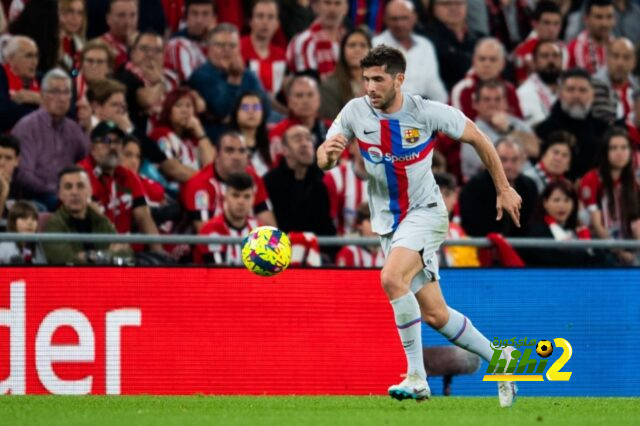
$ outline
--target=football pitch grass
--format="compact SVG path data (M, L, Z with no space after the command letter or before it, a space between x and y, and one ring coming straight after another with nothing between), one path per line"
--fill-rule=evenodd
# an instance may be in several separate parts
M0 396L0 425L90 425L94 426L109 425L289 425L436 425L440 426L457 425L613 425L618 426L640 424L640 398L542 397L521 397L511 409L499 409L497 397L436 397L421 403L410 401L399 402L383 396L350 397L346 396L195 396L173 397L141 396Z

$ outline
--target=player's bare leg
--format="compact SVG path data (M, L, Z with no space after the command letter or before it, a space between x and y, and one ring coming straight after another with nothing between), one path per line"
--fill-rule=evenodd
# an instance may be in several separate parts
M422 317L427 324L443 335L454 344L478 355L489 362L493 355L493 351L487 338L477 330L468 318L456 310L447 306L441 291L439 281L433 281L426 284L415 295L421 308ZM514 382L498 382L499 395L499 401L502 408L511 406L517 393L517 388Z
M381 274L381 282L384 290L391 302L397 327L407 359L407 376L399 385L394 385L389 388L389 393L393 398L401 400L406 399L425 400L431 395L426 379L426 373L423 359L421 329L421 314L419 304L410 288L411 279L423 268L421 256L418 252L402 247L396 247L391 250Z

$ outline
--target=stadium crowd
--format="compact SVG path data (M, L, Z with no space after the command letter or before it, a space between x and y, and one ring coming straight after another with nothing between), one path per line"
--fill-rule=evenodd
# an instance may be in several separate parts
M2 231L14 232L189 234L242 236L259 224L277 226L291 235L295 263L305 265L382 266L381 252L374 247L318 248L316 235L371 235L365 177L355 142L337 167L324 174L315 164L315 151L342 107L352 98L365 95L359 62L374 45L385 44L398 48L407 56L405 91L460 108L494 142L508 179L523 198L521 226L517 229L508 217L495 221L495 189L475 150L441 134L434 135L433 169L451 217L449 237L489 236L497 249L480 251L467 247L443 248L441 262L447 266L510 265L639 265L639 253L625 250L512 250L503 237L534 237L561 240L592 238L640 239L640 199L637 149L640 145L640 68L636 60L640 43L640 2L625 0L2 0L0 11L0 213ZM0 262L72 264L119 261L241 264L240 246L160 246L60 242L43 244L1 242Z

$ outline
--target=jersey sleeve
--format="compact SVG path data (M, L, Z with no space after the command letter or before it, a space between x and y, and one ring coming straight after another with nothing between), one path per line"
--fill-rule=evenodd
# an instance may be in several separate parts
M579 187L579 195L580 199L584 205L590 212L599 210L598 201L598 196L599 188L600 184L598 174L593 171L586 173L580 182Z
M337 134L342 134L349 140L355 136L353 129L353 124L355 104L359 99L353 99L345 105L338 115L337 115L327 133L326 137L329 138Z
M423 117L426 121L426 126L434 131L440 131L454 139L461 139L467 122L467 118L460 110L445 104L439 102L428 100L421 100L422 106Z

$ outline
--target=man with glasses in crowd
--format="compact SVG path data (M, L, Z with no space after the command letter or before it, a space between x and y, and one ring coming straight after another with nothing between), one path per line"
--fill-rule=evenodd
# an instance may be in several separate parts
M88 151L89 141L79 125L74 121L66 117L71 103L71 80L67 73L61 69L57 68L48 72L42 80L42 101L41 108L27 115L20 120L13 129L12 134L21 141L21 162L17 179L24 189L26 197L33 199L51 210L55 209L57 202L56 193L57 189L58 173L64 168L72 165L86 156Z

